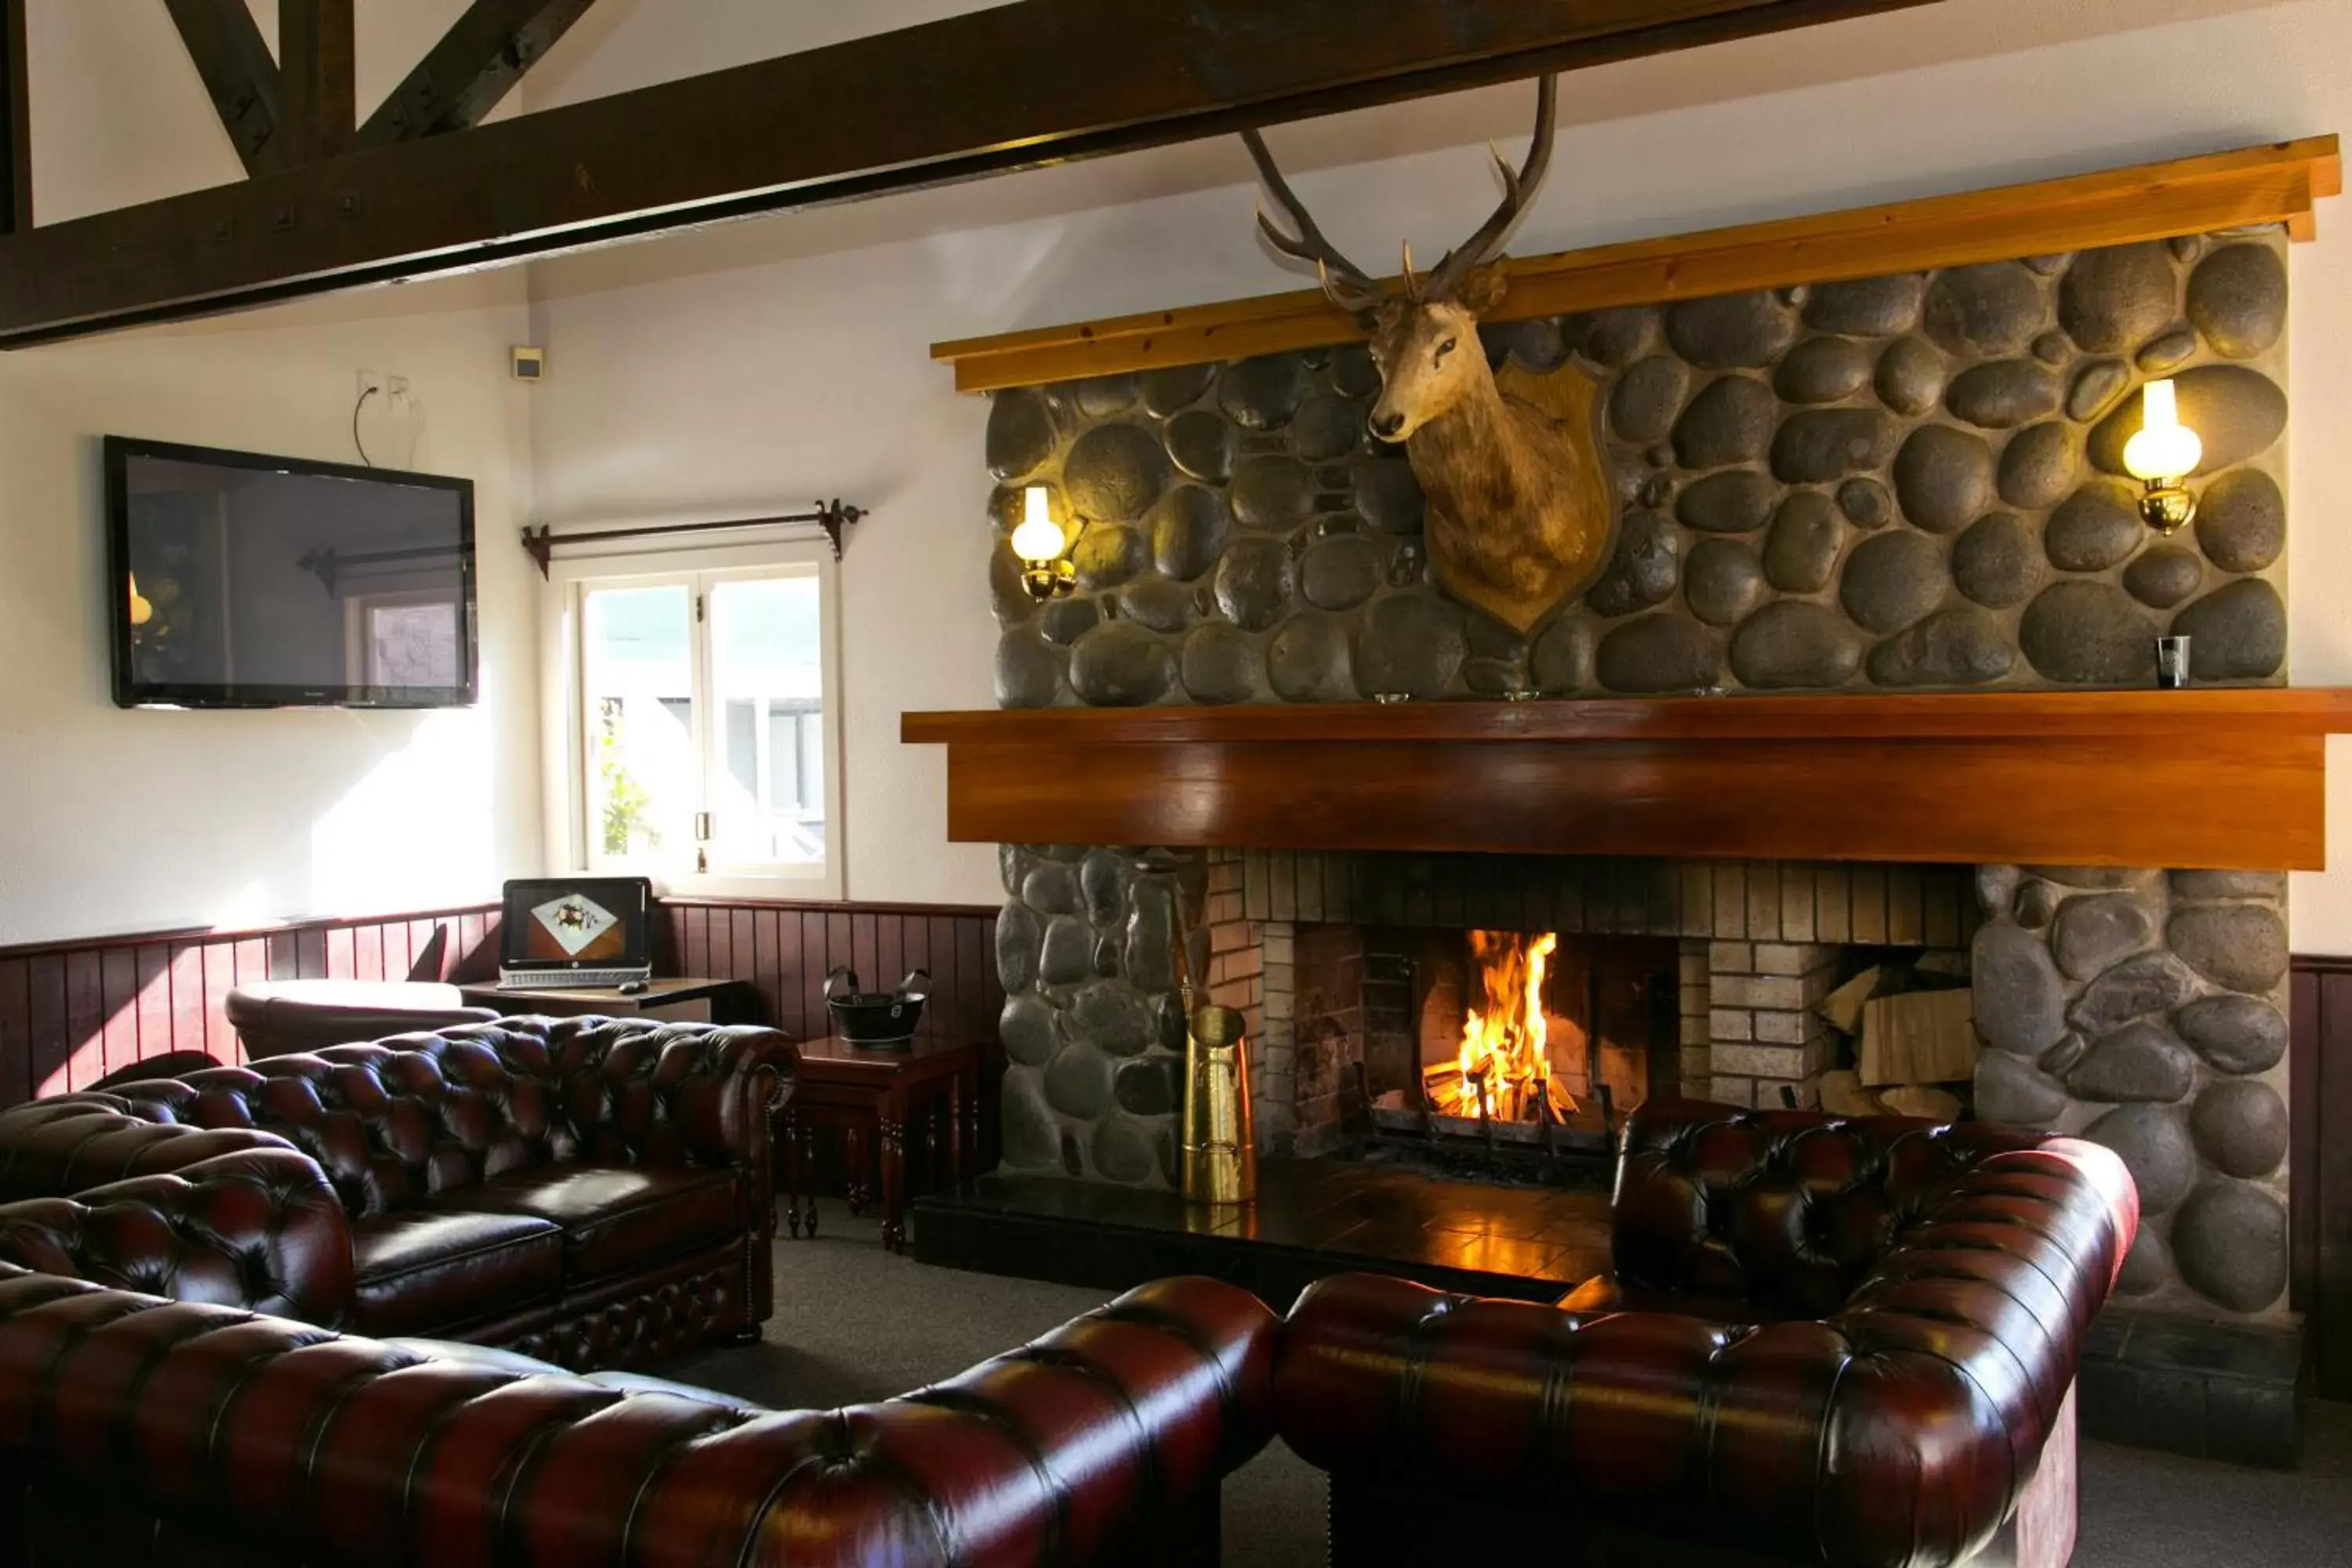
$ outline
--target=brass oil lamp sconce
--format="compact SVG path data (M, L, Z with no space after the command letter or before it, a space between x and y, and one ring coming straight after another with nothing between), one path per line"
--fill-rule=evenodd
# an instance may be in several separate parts
M2123 456L2126 469L2146 488L2138 504L2141 515L2148 526L2161 535L2171 535L2195 519L2196 502L2186 482L2204 458L2201 438L2179 419L2176 383L2167 379L2151 382L2144 388L2144 427L2127 441Z
M1029 596L1041 603L1068 595L1074 587L1075 567L1065 552L1070 541L1065 529L1053 516L1049 487L1031 484L1023 490L1023 518L1011 533L1009 543L1023 567L1022 584Z
M2143 426L2126 444L2122 458L2126 471L2146 487L2137 505L2145 523L2160 535L2171 536L2194 520L2198 504L2187 482L2204 459L2201 437L2180 420L2177 385L2170 378L2150 382L2143 391ZM2192 671L2191 638L2172 634L2157 637L2158 685L2164 689L2183 689L2189 684Z

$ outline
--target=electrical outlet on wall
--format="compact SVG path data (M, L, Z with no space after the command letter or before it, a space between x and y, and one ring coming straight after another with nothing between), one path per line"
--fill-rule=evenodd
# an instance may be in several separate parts
M371 467L413 467L422 426L422 410L406 375L371 370L358 371L358 397L351 415L351 436L360 459Z

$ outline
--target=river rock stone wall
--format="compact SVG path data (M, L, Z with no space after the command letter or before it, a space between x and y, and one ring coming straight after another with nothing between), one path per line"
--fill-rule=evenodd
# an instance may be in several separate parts
M2147 686L2159 632L2191 634L2199 681L2273 684L2285 679L2285 237L2267 229L1496 326L1484 333L1490 359L1541 374L1571 365L1596 382L1600 448L1621 514L1618 550L1599 582L1527 639L1453 603L1430 580L1420 491L1401 452L1367 438L1363 420L1379 378L1356 346L1003 392L988 416L997 697L1004 707L1350 700L1409 697ZM2151 1201L2123 1289L2151 1301L2272 1310L2284 1273L2282 890L2272 878L2029 871L1988 868L1978 988L1999 1032L1977 1086L1985 1115L2082 1131L2123 1151ZM1011 1167L1150 1186L1173 1182L1181 1041L1171 952L1180 914L1205 984L1209 860L1195 853L1036 845L1006 847L997 956L1007 995L1004 1152ZM2120 460L2147 379L2177 377L2183 416L2206 442L2196 525L2168 541L2140 524ZM1028 483L1050 486L1073 531L1077 592L1042 607L1024 595L1006 538Z
M2117 1286L2123 1295L2154 1306L2257 1314L2283 1308L2289 1265L2285 1170L2288 1145L2285 878L2273 874L1999 866L1980 868L1978 891L1988 920L1976 935L1972 960L1978 1027L1987 1045L1977 1068L1976 1110L1985 1119L2074 1132L2116 1150L2139 1187L2144 1222Z
M1615 558L1591 589L1528 640L1451 601L1429 580L1420 492L1400 451L1368 438L1362 419L1379 378L1358 346L1008 391L993 401L986 437L1000 536L1016 517L1020 486L1047 484L1074 525L1077 594L1040 609L1024 595L1007 546L992 566L1004 706L1350 700L1405 696L2149 685L2160 631L2191 634L2197 679L2247 684L2284 680L2285 238L2265 229L1503 325L1486 331L1489 358L1541 373L1571 364L1598 384L1605 462L1622 513ZM2206 443L2198 523L2168 541L2139 522L2120 452L2141 421L2140 386L2158 374L2178 379L2182 414Z
M1184 1022L1176 994L1179 931L1189 944L1183 958L1204 992L1210 977L1206 920L1207 858L1201 852L1045 846L1000 847L1000 868L1008 900L1000 913L995 942L997 965L1008 997L999 1028L1008 1064L1003 1088L1003 1150L1008 1167L1124 1184L1171 1186L1176 1181L1176 1119L1183 1087Z

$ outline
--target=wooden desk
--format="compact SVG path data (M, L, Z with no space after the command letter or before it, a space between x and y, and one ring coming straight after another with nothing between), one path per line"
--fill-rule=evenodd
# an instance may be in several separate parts
M983 1055L980 1046L940 1038L919 1038L894 1049L859 1049L831 1037L802 1043L794 1089L777 1118L783 1157L779 1163L788 1226L793 1237L816 1235L816 1213L813 1194L803 1201L817 1128L840 1127L846 1140L850 1203L856 1213L865 1203L866 1133L870 1127L877 1146L885 1247L895 1252L905 1247L904 1207L908 1197L907 1149L910 1127L919 1117L929 1175L936 1183L943 1143L950 1182L976 1174L981 1151L980 1114Z
M489 984L461 987L467 1003L499 1009L502 1015L647 1016L672 1022L748 1024L758 1022L756 992L751 984L741 980L678 977L652 980L645 992L628 994L608 988L505 989Z

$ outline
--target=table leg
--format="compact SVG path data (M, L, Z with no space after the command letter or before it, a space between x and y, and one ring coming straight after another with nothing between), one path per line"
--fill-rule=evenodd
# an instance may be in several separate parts
M799 1163L799 1189L805 1194L803 1221L806 1237L814 1240L817 1234L818 1223L811 1174L814 1128L812 1121L803 1122L797 1145L797 1159Z
M862 1127L853 1122L844 1130L845 1144L845 1194L852 1216L863 1216L867 1198L865 1178L866 1171L865 1135Z
M788 1106L782 1114L783 1156L781 1162L786 1221L791 1236L794 1238L801 1237L801 1217L799 1208L798 1129L796 1113Z
M981 1121L984 1098L982 1070L976 1062L965 1074L963 1099L965 1163L959 1167L959 1181L968 1180L977 1174L983 1157Z
M926 1142L925 1165L928 1189L935 1193L949 1190L956 1184L953 1173L954 1150L959 1121L955 1096L951 1093L934 1096L928 1105L924 1121Z
M946 1185L950 1188L960 1184L964 1178L966 1150L964 1125L966 1114L965 1074L960 1068L950 1080L947 1102L950 1166Z
M884 1214L883 1238L886 1248L895 1253L904 1252L906 1240L903 1210L906 1181L904 1169L907 1113L904 1091L894 1087L886 1096L879 1121L881 1203Z

